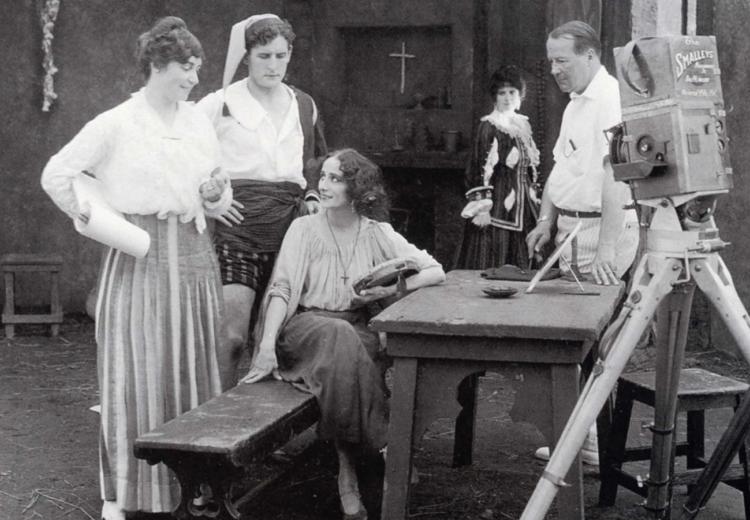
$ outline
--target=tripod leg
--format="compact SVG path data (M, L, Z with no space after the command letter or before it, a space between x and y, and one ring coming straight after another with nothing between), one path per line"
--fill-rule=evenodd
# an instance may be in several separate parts
M695 284L691 282L675 286L657 312L656 355L656 368L654 415L654 423L651 428L652 434L651 462L648 483L648 493L646 509L652 512L655 518L669 518L672 492L672 484L675 450L675 431L678 389L689 325L690 311Z
M699 288L707 294L732 334L743 356L750 362L750 321L746 310L736 292L729 271L717 253L707 257L694 260L691 265L691 270ZM705 505L718 484L722 476L750 430L750 391L748 391L727 427L706 467L700 476L683 508L682 519L693 519Z
M708 501L739 448L745 441L746 436L750 430L750 391L747 391L727 428L719 441L713 454L697 481L683 508L681 519L691 519L695 517ZM745 502L747 507L747 496Z
M718 254L713 254L705 258L694 259L691 263L692 275L701 290L707 295L731 333L746 361L750 364L750 318L734 287L730 274L726 266Z
M563 479L582 446L591 425L608 398L642 334L651 321L658 306L664 297L671 292L673 283L678 279L682 271L683 261L679 259L653 257L647 254L640 263L644 266L649 262L653 262L653 277L639 266L640 279L634 280L634 286L617 322L624 316L624 321L610 348L602 348L601 358L594 369L558 441L544 472L522 514L521 520L543 519L560 487L564 485ZM609 336L609 329L604 337Z

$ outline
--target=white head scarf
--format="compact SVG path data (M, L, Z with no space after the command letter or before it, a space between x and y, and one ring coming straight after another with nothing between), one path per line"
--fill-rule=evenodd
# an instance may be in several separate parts
M222 85L225 90L233 78L240 63L247 52L245 40L245 33L247 28L251 25L262 20L269 19L280 19L277 15L267 13L252 16L233 25L231 30L226 59Z

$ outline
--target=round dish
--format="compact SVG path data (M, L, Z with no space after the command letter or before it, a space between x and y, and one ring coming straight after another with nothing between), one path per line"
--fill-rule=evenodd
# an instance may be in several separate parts
M482 291L488 296L492 298L507 298L517 293L518 291L517 289L506 286L495 285L483 288Z

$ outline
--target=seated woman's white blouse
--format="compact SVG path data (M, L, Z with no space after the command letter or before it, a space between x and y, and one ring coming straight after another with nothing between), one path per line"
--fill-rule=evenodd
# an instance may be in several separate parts
M205 115L188 102L180 102L172 127L166 126L146 100L143 88L125 102L101 114L87 124L72 140L50 159L42 174L42 186L58 206L74 219L78 215L78 209L72 187L73 179L83 171L89 172L102 182L105 199L115 209L126 214L156 215L164 219L169 213L178 215L183 223L194 220L199 231L205 229L205 214L213 215L220 214L231 204L231 189L227 186L221 200L214 204L204 204L198 188L220 164L220 149L213 127Z
M284 238L276 263L269 294L283 298L292 307L299 305L303 307L339 311L351 309L354 295L352 287L354 280L366 274L374 267L382 262L396 258L411 258L421 270L440 265L431 255L410 243L388 224L362 217L359 237L346 242L340 240L336 243L322 213L298 218L293 221Z

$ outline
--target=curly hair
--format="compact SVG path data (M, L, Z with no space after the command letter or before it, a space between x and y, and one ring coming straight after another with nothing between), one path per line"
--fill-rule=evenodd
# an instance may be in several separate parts
M158 20L150 30L141 34L137 41L135 53L139 68L145 79L149 79L152 64L159 69L167 66L170 62L187 63L191 57L205 59L204 51L199 41L187 28L186 24L180 17L168 16Z
M259 46L266 45L279 36L281 36L287 40L289 46L291 47L296 36L291 25L287 20L275 18L268 18L257 21L245 28L245 40L246 48L249 52L253 48Z
M389 201L385 189L381 169L373 162L352 148L345 148L331 152L321 161L320 167L326 158L335 157L340 161L340 168L346 187L346 195L350 200L355 211L360 215L379 221L389 221Z
M520 97L523 99L525 95L526 84L518 68L513 65L504 65L497 69L490 78L489 92L493 100L497 96L497 92L504 86L510 86L516 88L519 92Z

